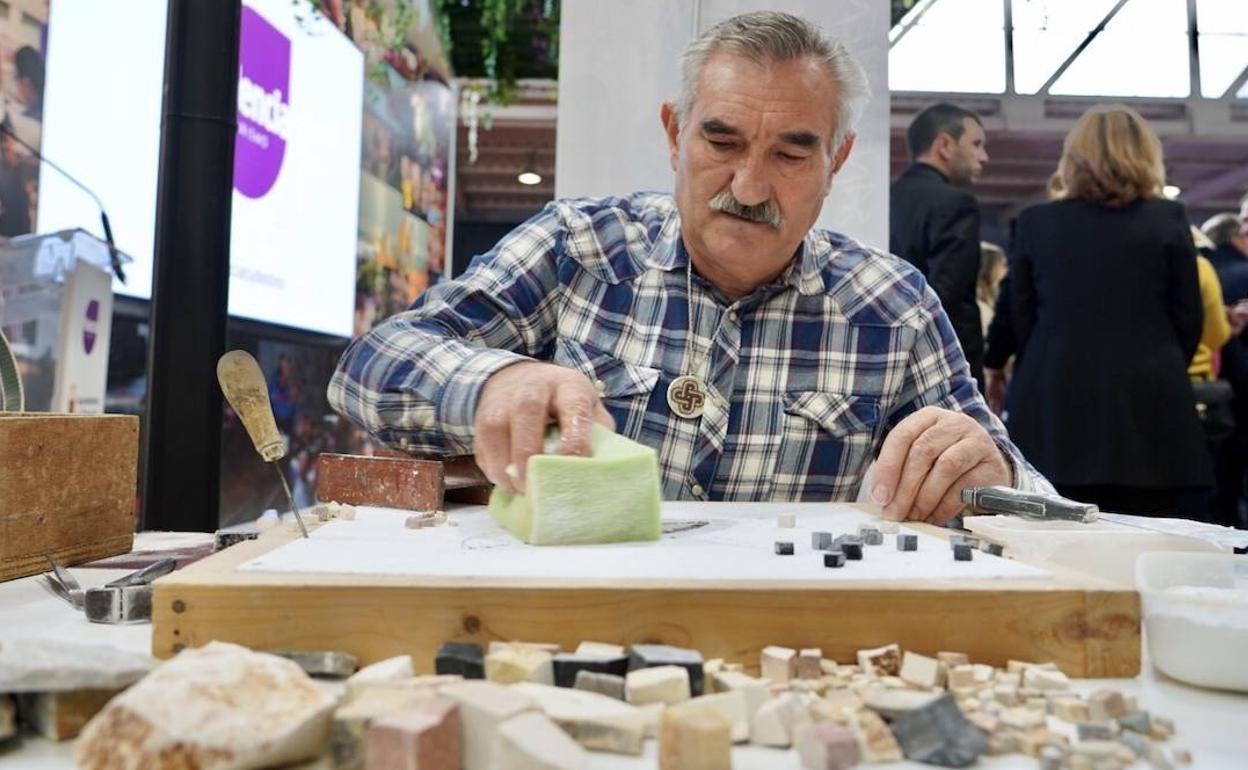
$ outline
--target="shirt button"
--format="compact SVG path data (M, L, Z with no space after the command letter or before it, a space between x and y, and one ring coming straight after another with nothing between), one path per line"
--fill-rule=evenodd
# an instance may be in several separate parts
M595 379L594 384L598 395L601 397L605 395L606 387L605 382L600 379Z
M699 497L703 496L705 492L704 488L699 484L696 483L692 485L691 490L692 494Z

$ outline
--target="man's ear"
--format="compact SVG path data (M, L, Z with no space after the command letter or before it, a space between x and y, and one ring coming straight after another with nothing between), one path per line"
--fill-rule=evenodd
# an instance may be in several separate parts
M664 131L669 147L670 161L673 171L677 169L680 125L675 103L669 101L662 104L660 111L660 116Z
M932 145L931 151L934 155L942 160L947 162L951 160L955 152L957 142L950 134L943 132L938 133Z

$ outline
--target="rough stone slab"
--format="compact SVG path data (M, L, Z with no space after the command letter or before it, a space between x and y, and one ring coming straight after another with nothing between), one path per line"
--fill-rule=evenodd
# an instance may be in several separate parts
M158 662L149 656L120 650L113 647L70 642L53 639L13 639L0 642L0 693L71 691L87 689L118 689L131 685L149 673Z
M325 750L334 700L292 662L269 654L255 653L237 645L214 642L201 648L186 650L119 695L87 724L76 745L75 758L80 770L145 770L149 768L194 767L200 770L243 770L281 765L313 757Z
M439 649L435 657L435 673L445 675L458 675L466 679L485 679L484 658L484 652L480 645L472 643L446 642Z
M36 732L53 741L63 741L77 737L90 719L96 715L122 689L106 689L43 693L23 693L16 696L24 722L34 728Z
M493 770L587 770L590 760L589 753L542 713L530 712L514 716L504 722L498 729Z
M534 700L521 692L496 683L485 681L466 681L444 686L439 690L441 695L457 703L460 710L462 756L463 770L490 770L501 765L495 765L496 747L500 726L507 720L525 712L536 711L539 707Z
M534 699L546 715L585 749L632 755L641 755L645 733L646 718L638 708L613 698L593 692L531 683L519 683L511 687Z
M679 666L686 669L689 673L690 687L693 695L700 695L703 688L702 684L704 660L700 652L696 650L664 645L639 644L632 647L629 662L629 671L664 666Z
M891 725L892 731L906 758L925 763L951 767L965 767L975 762L987 748L987 739L981 731L966 720L950 695L944 694L926 706L901 715Z
M366 770L461 770L461 727L458 707L452 700L431 696L397 712L374 720L367 731L364 754Z
M624 677L629 670L630 658L625 656L610 658L563 653L554 655L552 660L554 684L559 687L572 688L580 671Z
M339 677L348 677L354 673L358 664L358 659L350 653L339 651L303 651L281 650L279 651L270 651L270 653L293 661L310 676Z

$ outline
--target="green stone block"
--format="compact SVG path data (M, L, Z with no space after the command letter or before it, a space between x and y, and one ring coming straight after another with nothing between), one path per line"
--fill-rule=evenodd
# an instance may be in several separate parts
M565 545L657 540L661 536L659 468L654 450L596 424L591 433L591 457L583 457L548 454L535 455L529 458L526 477L526 493L513 495L496 487L491 496L488 511L501 525L517 537L532 545Z

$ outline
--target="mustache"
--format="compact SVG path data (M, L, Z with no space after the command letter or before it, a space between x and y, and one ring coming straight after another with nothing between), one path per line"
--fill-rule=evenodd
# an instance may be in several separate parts
M713 197L709 203L711 210L725 213L751 221L768 225L775 229L780 229L783 224L783 218L775 204L771 200L755 205L747 205L740 203L730 191L726 190Z

